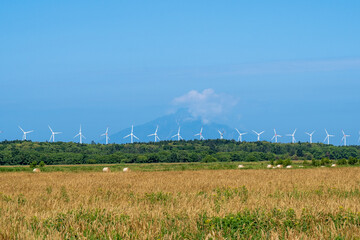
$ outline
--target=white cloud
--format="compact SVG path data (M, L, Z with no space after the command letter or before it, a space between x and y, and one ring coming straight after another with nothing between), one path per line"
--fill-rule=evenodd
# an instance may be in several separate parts
M206 89L201 92L194 90L189 91L189 92L182 96L175 98L172 102L177 106L184 107L188 109L189 113L195 118L201 118L204 123L207 123L212 120L218 118L222 118L224 114L228 112L238 103L238 99L232 96L225 94L221 94L215 93L214 89Z

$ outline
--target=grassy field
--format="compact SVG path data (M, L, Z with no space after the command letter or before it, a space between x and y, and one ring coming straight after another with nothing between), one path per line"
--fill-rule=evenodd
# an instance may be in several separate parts
M43 172L39 173L21 172L0 172L0 239L7 239L227 239L248 238L287 239L343 239L360 238L360 168L352 167L340 168L273 169L173 171L140 171L103 173L99 172Z
M110 167L112 172L122 171L126 167L130 168L133 171L173 171L196 170L225 170L238 169L238 165L240 164L244 165L244 169L265 169L270 162L264 161L262 162L219 162L203 163L199 162L185 163L168 163L132 164L92 164L70 165L48 165L44 167L40 168L42 172L101 172L104 167ZM0 166L0 172L32 172L33 168L29 168L29 166ZM310 168L314 167L310 165L302 166L304 161L293 161L292 166L295 168L299 168L300 166L306 168Z

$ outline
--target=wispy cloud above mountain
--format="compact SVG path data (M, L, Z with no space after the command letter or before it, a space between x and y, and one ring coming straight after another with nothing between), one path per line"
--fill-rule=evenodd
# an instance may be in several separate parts
M239 100L237 98L227 94L221 93L216 93L213 89L209 88L210 89L205 89L201 92L194 90L192 90L185 94L181 96L174 99L173 103L175 106L187 108L190 114L195 118L200 118L204 123L208 123L212 120L223 117L221 116L228 112L236 106Z

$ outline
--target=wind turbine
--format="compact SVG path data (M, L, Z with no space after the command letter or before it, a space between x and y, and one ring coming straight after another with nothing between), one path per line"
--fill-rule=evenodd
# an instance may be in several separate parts
M108 144L108 140L110 139L108 135L108 128L107 128L105 133L104 133L99 136L105 136L106 144L105 142L106 146Z
M195 136L199 136L199 140L205 140L205 139L202 134L203 129L202 127L199 133L194 135Z
M33 132L33 130L29 131L24 131L19 125L20 130L24 133L23 134L22 140L26 140L27 138L26 139L27 134Z
M154 136L154 142L157 142L158 139L160 142L160 139L157 134L158 129L158 125L155 132L155 133L148 135L149 136Z
M257 141L260 141L260 135L264 133L266 131L263 131L259 133L253 130L252 130L257 136Z
M360 142L360 130L359 133L359 137L358 142Z
M50 128L52 127L48 126L51 132L51 136L49 140L50 142L52 139L52 142L55 142L55 135L57 134L61 134L61 132L55 132Z
M131 140L131 143L133 143L133 138L136 138L138 140L140 139L134 135L133 132L133 124L132 126L131 133L123 138L126 138L130 136Z
M342 129L343 136L342 141L344 141L344 146L346 146L346 138L349 137L350 137L350 135L346 135L344 131Z
M180 127L179 125L178 133L175 135L170 138L172 138L177 137L178 141L182 140L183 139L180 134Z
M218 131L220 135L220 139L223 139L224 131L222 133L219 129Z
M324 138L324 143L327 139L328 143L329 145L330 143L330 137L334 137L334 135L330 135L325 128L326 135L327 135L325 139Z
M292 134L288 134L285 136L291 136L292 138L292 143L295 143L296 139L295 138L295 134L297 130L296 128Z
M271 140L275 139L276 144L278 141L278 137L282 137L282 136L277 134L275 128L274 131L274 135L272 139Z
M86 138L82 133L82 129L80 124L80 129L78 134L74 136L75 139L78 135L80 140L79 143L82 144L82 138L86 139Z
M238 134L239 134L238 141L241 142L242 142L242 135L248 134L246 133L240 133L240 131L236 128L235 128Z
M304 132L308 135L309 135L310 141L311 144L312 142L312 137L315 131L311 132L313 133Z

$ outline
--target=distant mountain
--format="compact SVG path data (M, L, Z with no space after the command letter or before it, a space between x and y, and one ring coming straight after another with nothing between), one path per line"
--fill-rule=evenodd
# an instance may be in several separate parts
M181 127L180 135L186 140L198 138L198 136L193 136L200 132L201 127L203 127L203 135L205 139L216 139L221 137L217 130L224 131L224 138L229 139L237 139L237 134L235 129L223 124L213 123L205 124L199 119L194 119L189 113L186 109L180 109L175 113L163 116L154 120L141 125L134 125L134 133L140 140L140 142L145 142L154 141L154 137L148 137L148 135L154 133L157 126L159 126L158 135L161 140L170 140L173 135L177 134L179 126ZM110 136L110 143L126 143L130 142L130 138L123 139L125 138L123 137L131 133L131 127L129 127L111 135ZM104 142L103 138L100 142ZM176 140L176 137L171 139Z

